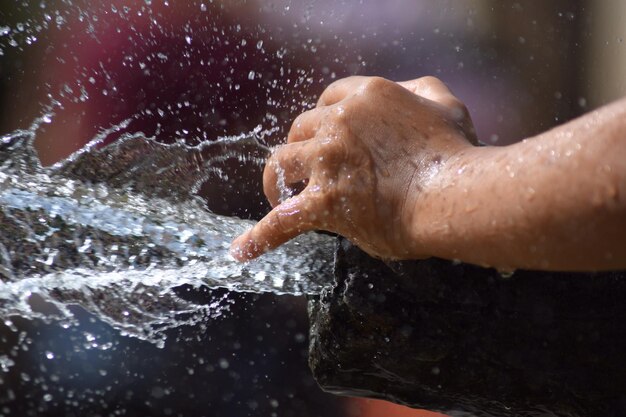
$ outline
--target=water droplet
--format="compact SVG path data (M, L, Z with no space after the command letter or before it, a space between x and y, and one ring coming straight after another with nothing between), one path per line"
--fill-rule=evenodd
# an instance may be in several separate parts
M499 275L504 279L508 279L514 276L515 271L514 269L512 270L498 270Z
M206 4L202 3L200 6L200 10L203 12L206 12L207 11L207 7Z
M45 354L46 358L50 360L53 359L54 359L55 356L54 353L50 352L51 351L46 351Z
M4 372L8 372L11 367L15 365L15 362L10 358L6 355L0 355L0 369Z

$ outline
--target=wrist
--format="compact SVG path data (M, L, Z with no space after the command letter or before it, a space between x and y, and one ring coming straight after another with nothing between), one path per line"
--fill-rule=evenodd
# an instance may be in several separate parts
M408 223L412 245L412 256L421 258L434 256L452 259L459 258L459 248L461 241L469 239L466 224L480 207L478 202L469 196L471 186L480 181L480 177L498 149L494 147L479 147L468 144L451 152L448 157L440 162L436 168L432 169L428 179L417 185L413 184L414 189L421 189L412 203Z

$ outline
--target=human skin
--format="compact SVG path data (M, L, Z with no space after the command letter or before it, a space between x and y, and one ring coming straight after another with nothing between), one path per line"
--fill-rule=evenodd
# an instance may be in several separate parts
M264 174L264 190L274 209L250 230L235 239L230 252L239 261L252 259L306 231L323 230L339 233L373 256L385 259L416 259L434 256L507 270L518 268L571 271L626 269L626 100L619 101L539 135L505 147L477 147L471 120L463 104L437 78L427 77L399 84L377 77L352 77L335 82L323 92L316 108L302 114L294 121L286 144L276 149L268 161ZM306 183L304 191L280 203L280 186L282 182L289 184Z

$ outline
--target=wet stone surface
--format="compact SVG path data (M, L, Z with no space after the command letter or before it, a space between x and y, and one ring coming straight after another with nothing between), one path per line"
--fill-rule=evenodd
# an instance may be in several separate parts
M309 363L316 379L323 389L339 394L381 398L413 407L441 411L454 416L618 416L626 414L626 363L623 359L626 348L626 275L622 272L583 274L518 271L506 279L494 270L435 259L387 264L371 258L344 240L339 240L335 263L336 285L309 301L311 331Z

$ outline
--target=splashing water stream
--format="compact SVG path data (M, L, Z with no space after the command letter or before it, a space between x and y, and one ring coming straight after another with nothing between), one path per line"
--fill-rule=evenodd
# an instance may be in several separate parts
M181 143L166 145L139 134L127 134L112 145L101 146L107 132L100 135L82 150L52 167L41 167L33 146L37 124L29 130L17 131L0 138L0 316L6 318L13 315L70 321L74 318L68 305L80 305L125 334L160 343L164 330L186 324L193 324L206 317L219 314L226 301L221 298L206 306L189 301L176 292L182 285L295 295L315 293L331 278L333 240L326 235L308 234L247 264L239 264L227 253L231 240L250 226L252 222L210 213L202 199L195 194L210 173L224 177L217 163L233 157L241 163L261 164L268 150L257 140L263 133L259 128L250 133L190 146Z
M243 208L238 213L255 210L256 201L245 201L247 183L236 176L243 172L259 172L270 150L266 145L285 135L285 123L311 106L315 84L329 84L344 65L327 58L319 59L314 30L302 29L303 40L285 36L283 27L290 27L289 10L251 2L125 2L101 3L75 0L59 2L15 3L0 26L0 55L16 79L8 87L10 102L8 133L0 137L0 319L12 329L11 316L64 323L76 323L75 304L124 334L162 345L167 330L218 316L234 302L217 290L208 304L195 301L191 289L225 288L231 291L301 295L317 293L331 279L333 238L319 234L306 234L250 263L240 264L227 254L231 240L252 225L252 221L219 215L208 210L220 204L202 199L203 187L219 181ZM47 164L94 137L88 145L53 166L43 167L39 155ZM42 71L32 74L17 64L30 57ZM15 130L36 119L29 129Z

